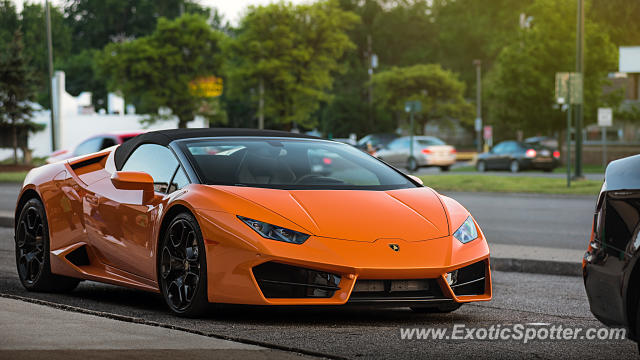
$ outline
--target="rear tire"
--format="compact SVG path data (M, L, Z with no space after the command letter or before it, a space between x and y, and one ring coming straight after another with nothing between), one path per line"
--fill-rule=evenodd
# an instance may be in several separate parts
M463 305L459 303L450 304L434 306L429 307L425 306L424 307L420 306L409 307L413 312L420 313L450 313L460 308Z
M483 161L478 161L476 165L476 168L478 172L485 172L487 170L486 167L486 163Z
M448 172L450 170L450 166L440 166L440 170L443 172Z
M520 171L520 165L518 161L516 160L512 160L510 164L509 169L512 173L516 173Z
M171 311L178 316L194 318L202 315L208 310L209 306L207 291L207 271L206 256L202 234L196 219L189 213L177 214L171 221L162 238L157 255L158 259L158 283L165 302Z
M75 289L81 280L53 274L51 271L49 230L44 206L39 199L33 198L25 203L16 222L15 235L15 245L16 263L20 281L26 290L37 292L67 292Z

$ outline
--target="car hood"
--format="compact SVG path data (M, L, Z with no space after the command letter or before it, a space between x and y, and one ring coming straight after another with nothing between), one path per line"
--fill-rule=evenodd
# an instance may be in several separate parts
M214 186L218 189L242 198L269 210L294 223L313 235L332 238L356 241L373 242L380 239L402 239L406 241L420 241L444 237L450 234L447 216L438 194L428 187L384 191L346 190L288 190L261 188L226 186Z

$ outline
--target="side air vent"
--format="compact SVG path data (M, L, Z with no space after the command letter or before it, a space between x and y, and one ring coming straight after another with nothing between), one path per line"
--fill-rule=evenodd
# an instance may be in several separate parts
M76 266L85 266L90 265L90 263L87 251L85 245L83 245L66 255L65 258L69 261Z
M480 261L457 270L457 274L455 282L450 286L456 296L473 295L481 295L485 293L485 283L486 261Z
M107 156L107 154L100 156L96 156L91 158L73 163L70 165L73 170L77 170L84 167L95 164L97 164L104 160Z
M267 262L253 268L253 274L265 298L331 298L339 288L341 277L335 274L273 262Z

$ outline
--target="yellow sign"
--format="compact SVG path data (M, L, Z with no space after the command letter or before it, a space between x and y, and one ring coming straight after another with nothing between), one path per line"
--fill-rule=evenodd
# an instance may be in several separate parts
M221 95L223 90L223 79L215 76L208 76L195 79L189 83L189 89L192 94L196 96L209 98L213 97L217 97Z

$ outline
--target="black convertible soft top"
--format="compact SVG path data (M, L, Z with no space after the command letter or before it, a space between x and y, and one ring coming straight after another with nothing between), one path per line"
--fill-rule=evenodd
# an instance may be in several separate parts
M308 135L282 131L235 128L190 128L186 129L177 129L153 131L141 134L129 140L117 148L114 155L114 159L117 170L121 170L125 162L133 151L141 144L156 144L166 146L170 143L175 140L194 138L221 137L237 136L238 137L282 137L301 138L320 139L316 137Z

